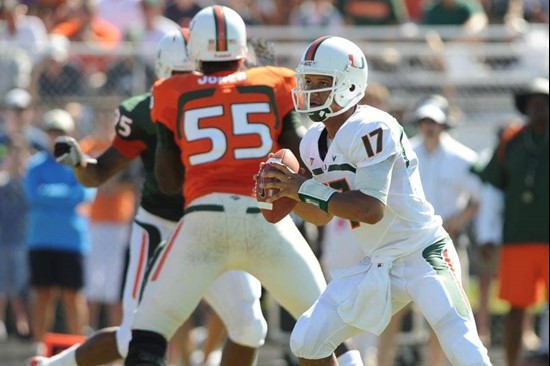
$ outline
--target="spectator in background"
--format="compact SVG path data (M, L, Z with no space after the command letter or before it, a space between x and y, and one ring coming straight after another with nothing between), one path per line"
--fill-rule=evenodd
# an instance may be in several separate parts
M119 30L112 24L101 18L97 14L97 0L79 0L73 14L73 18L65 22L58 24L52 31L53 34L60 34L65 36L71 41L76 41L88 43L92 46L100 47L107 50L112 49L117 45L121 37Z
M140 50L140 52L152 65L154 61L156 47L161 38L172 31L179 30L181 28L174 22L163 16L164 4L164 0L140 0L140 6L144 21L136 28L130 29L133 35L132 37L136 40Z
M29 154L29 150L24 139L13 139L7 146L7 152L2 165L5 169L0 171L0 341L4 340L6 335L5 320L6 306L9 301L15 320L15 328L18 335L24 337L28 337L30 331L28 317L24 302L22 298L25 294L27 287L29 273L25 240L27 221L27 203L24 197L22 182L25 168L25 164Z
M86 282L85 293L89 303L90 317L90 324L94 329L98 329L101 306L105 304L108 326L115 326L121 323L121 295L123 283L125 257L129 238L130 222L134 214L135 202L135 186L131 181L136 181L138 177L132 171L130 167L116 175L98 188L91 210L91 225L90 230L92 247L86 263ZM82 151L93 157L97 157L110 146L115 135L113 124L114 116L111 109L96 111L95 116L96 129L94 133L80 141Z
M222 0L218 2L231 8L238 12L244 20L245 24L250 25L258 24L263 25L261 18L260 5L261 0ZM297 0L286 0L286 8L285 14L288 15L288 19L285 19L285 24L287 24L293 9L295 9L301 1Z
M549 0L524 0L524 16L527 21L534 23L542 23L549 24Z
M141 26L145 22L140 4L140 0L98 0L98 17L117 27L121 35L125 35L130 30Z
M422 9L427 0L405 0L405 3L409 17L410 21L414 22L415 23L419 23L421 19L422 13Z
M26 52L20 49L12 48L8 45L0 42L0 95L5 95L10 90L14 88L25 88L29 87L31 78L32 64L30 57L28 56Z
M343 17L334 5L332 0L304 0L292 13L290 19L290 25L309 26L324 26L329 27L339 26L344 23Z
M164 12L164 16L178 24L181 27L188 27L191 20L193 16L199 12L202 8L198 3L198 1L190 0L174 0L167 6Z
M58 35L52 35L50 44L47 48L41 61L35 68L34 72L35 76L34 86L38 95L43 99L48 100L56 99L66 97L82 96L84 89L84 81L80 70L75 63L69 61L68 49L70 45L68 40L64 36Z
M47 44L48 37L46 29L41 19L37 17L26 15L27 11L27 6L22 4L17 0L3 0L0 3L0 42L8 42L9 46L13 48L17 47L26 51L31 59L35 59L39 53Z
M389 91L386 86L375 82L370 82L367 86L364 96L360 102L360 104L366 104L384 111L388 111L388 105Z
M527 308L537 302L537 288L545 287L548 302L549 272L549 233L548 229L549 213L549 155L548 134L549 112L549 79L538 78L532 81L526 88L515 95L515 102L517 110L526 116L527 124L520 128L512 126L503 132L501 140L490 161L482 173L482 179L504 192L504 218L501 253L499 263L499 278L500 284L499 297L509 302L511 307L506 319L504 330L504 344L508 366L516 366L520 358L522 339L522 331L527 312ZM485 243L482 248L487 259L493 255L495 243Z
M452 239L460 259L463 287L467 288L469 276L469 261L467 251L468 239L466 233L467 226L477 213L479 202L479 195L482 189L482 184L478 177L471 171L478 158L474 151L452 138L447 132L451 127L445 108L449 104L440 96L433 96L421 103L414 113L414 119L419 129L419 135L411 140L411 144L418 158L421 181L427 199L432 205L436 214L443 218L443 226ZM445 361L445 356L433 331L430 338L428 365L433 366L443 365ZM444 101L444 108L441 105Z
M34 112L32 106L32 96L27 90L21 89L13 89L4 95L3 106L3 111L2 116L3 122L0 126L0 144L6 144L9 140L20 137L24 138L30 147L32 153L42 150L47 150L49 146L47 136L43 131L33 126L32 123L34 116Z
M52 29L59 23L65 21L70 15L73 6L69 3L73 0L32 0L27 2L29 6L29 13L40 18L43 22L48 34L51 33Z
M462 25L466 34L470 35L479 33L486 27L488 20L483 8L478 0L436 0L427 4L423 10L422 19L422 24L429 25Z
M301 2L301 0L261 0L256 2L257 16L261 24L270 25L287 25L292 12Z
M141 54L135 55L124 55L118 58L116 62L111 65L107 70L105 83L102 87L102 92L110 95L123 96L129 96L145 92L151 87L156 78L155 73L150 61ZM131 32L126 34L126 41L135 44L139 43L139 35Z
M88 222L85 205L93 200L96 189L86 189L78 182L71 169L57 163L52 155L56 137L70 135L74 132L74 121L65 110L55 109L44 114L42 127L47 132L51 149L36 154L30 160L24 182L26 196L29 203L29 226L27 240L31 272L31 284L34 294L32 304L32 326L33 338L37 345L37 353L42 354L42 343L45 335L52 323L55 305L59 289L64 308L66 330L73 334L82 334L83 328L87 323L87 308L85 299L81 291L84 284L84 258L89 250L89 235Z
M481 3L486 13L491 24L499 24L508 23L511 19L515 18L519 18L523 19L523 14L524 0L481 0Z
M346 19L349 24L358 25L389 25L405 23L408 19L407 9L403 0L338 0L337 6Z
M477 259L478 263L479 287L479 299L476 317L480 337L488 348L491 344L491 315L489 307L491 284L497 273L498 264L502 240L504 209L504 195L502 191L489 183L485 183L481 194L479 211L476 220L476 233L480 251L480 255ZM543 344L535 332L533 314L528 314L523 326L522 339L522 346L529 351L535 351ZM483 151L480 155L482 157L474 169L480 175L492 155L492 148ZM510 132L521 129L521 123L514 121L507 125ZM498 140L501 140L504 128L498 128ZM490 245L486 249L484 245Z
M119 43L121 39L121 34L117 27L101 18L97 14L97 0L76 0L73 16L68 20L57 25L52 31L53 34L59 34L65 36L71 41L80 42L93 50L97 50L104 54L97 56L80 56L79 59L81 68L85 73L90 74L98 71L102 72L106 69L109 58L105 55L108 51L112 51Z

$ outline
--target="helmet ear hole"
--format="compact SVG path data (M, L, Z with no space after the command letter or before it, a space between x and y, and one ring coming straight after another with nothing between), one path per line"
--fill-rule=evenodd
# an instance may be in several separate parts
M350 92L353 92L356 88L355 84L352 84L349 89Z

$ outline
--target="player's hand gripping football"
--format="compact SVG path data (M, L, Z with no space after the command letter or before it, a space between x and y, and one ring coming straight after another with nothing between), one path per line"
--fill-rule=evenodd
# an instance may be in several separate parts
M301 201L298 195L299 188L307 178L303 177L300 173L303 173L303 168L301 168L299 173L295 173L285 165L278 162L270 162L271 167L275 169L267 171L260 168L259 180L258 185L259 189L278 189L279 191L266 200L271 203L283 197L287 197L297 201ZM273 178L277 181L266 181L266 178Z
M96 163L96 160L89 157L83 154L78 143L74 138L67 136L60 136L55 140L54 154L57 162L61 164L69 167L86 166L87 163Z

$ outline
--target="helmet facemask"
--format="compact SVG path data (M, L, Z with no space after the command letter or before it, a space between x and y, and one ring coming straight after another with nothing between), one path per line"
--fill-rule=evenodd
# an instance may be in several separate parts
M330 117L333 117L343 113L353 106L362 96L352 97L350 101L351 94L357 94L354 90L357 86L353 85L345 75L345 71L335 70L318 69L307 67L299 67L296 71L297 86L292 90L293 101L296 111L307 114L310 119L315 122L321 122ZM332 79L332 86L324 88L314 89L310 89L306 81L306 75L317 75L330 76ZM324 103L319 106L311 106L311 97L313 93L322 93L324 92L330 92ZM333 101L342 108L335 111L333 109Z

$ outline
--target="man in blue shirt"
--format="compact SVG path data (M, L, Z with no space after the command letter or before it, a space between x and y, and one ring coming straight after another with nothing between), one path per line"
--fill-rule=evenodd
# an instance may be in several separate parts
M85 299L80 290L83 286L83 259L89 250L88 220L85 215L84 204L92 201L96 190L84 188L77 180L71 169L57 163L52 154L56 137L64 135L71 135L74 129L74 121L66 111L55 108L44 115L42 125L48 136L51 150L36 153L30 160L24 182L25 193L29 204L29 225L27 235L31 272L31 285L35 293L33 298L32 317L33 338L39 348L43 339L51 324L55 301L59 288L65 311L65 321L68 333L79 334L87 321L87 308Z

